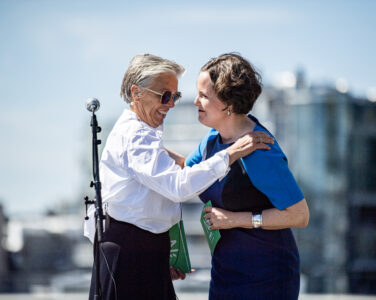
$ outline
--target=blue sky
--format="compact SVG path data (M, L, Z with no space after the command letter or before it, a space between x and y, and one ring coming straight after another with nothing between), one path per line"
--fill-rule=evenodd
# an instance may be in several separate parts
M98 114L99 121L103 124L117 116L125 106L119 96L121 79L131 58L138 53L151 53L175 60L186 67L187 72L180 82L180 88L187 102L195 91L195 83L199 68L210 58L229 51L237 51L254 63L261 72L266 84L271 83L276 73L287 71L294 71L300 66L305 68L310 83L334 82L339 78L346 78L351 92L363 97L369 87L376 87L375 31L376 23L374 16L376 1L239 1L87 1L22 1L0 0L0 141L0 198L8 214L37 213L62 201L81 201L81 192L89 179L83 176L82 161L86 153L90 156L90 116L84 107L85 99L94 96L100 100L102 106Z

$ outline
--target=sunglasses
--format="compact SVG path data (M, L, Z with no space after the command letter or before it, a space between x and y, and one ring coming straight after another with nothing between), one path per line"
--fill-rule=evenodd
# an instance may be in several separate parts
M177 104L177 103L181 97L181 93L179 92L175 93L177 94L172 94L172 92L167 90L162 93L160 93L156 91L143 87L142 88L144 89L160 96L161 96L160 100L163 105L166 105L170 100L172 98L174 103Z

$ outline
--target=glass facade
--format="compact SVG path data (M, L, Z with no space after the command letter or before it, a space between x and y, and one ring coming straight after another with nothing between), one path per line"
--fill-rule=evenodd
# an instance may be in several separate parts
M313 87L285 90L281 90L277 94L273 88L266 89L264 101L269 110L262 112L268 114L267 118L274 124L276 137L289 159L289 165L302 188L310 208L310 222L308 228L295 230L300 251L302 272L307 279L307 292L332 293L355 293L372 294L376 293L376 159L376 104L362 99L357 99L348 94L342 94L329 87Z

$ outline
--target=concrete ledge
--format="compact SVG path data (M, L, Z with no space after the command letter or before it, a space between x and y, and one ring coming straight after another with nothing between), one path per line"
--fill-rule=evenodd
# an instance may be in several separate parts
M27 299L36 300L67 300L65 299L74 300L87 300L89 294L83 293L71 293L67 294L0 294L0 300L29 300ZM350 295L336 294L332 295L328 294L304 294L300 295L299 300L376 300L376 296ZM178 293L179 300L193 300L191 299L200 300L207 300L208 298L207 293Z

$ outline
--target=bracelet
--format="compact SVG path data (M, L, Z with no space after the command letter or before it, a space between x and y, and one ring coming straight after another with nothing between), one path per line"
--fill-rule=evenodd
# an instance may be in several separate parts
M257 228L262 227L262 214L254 214L256 215L252 215L252 224L253 228Z

